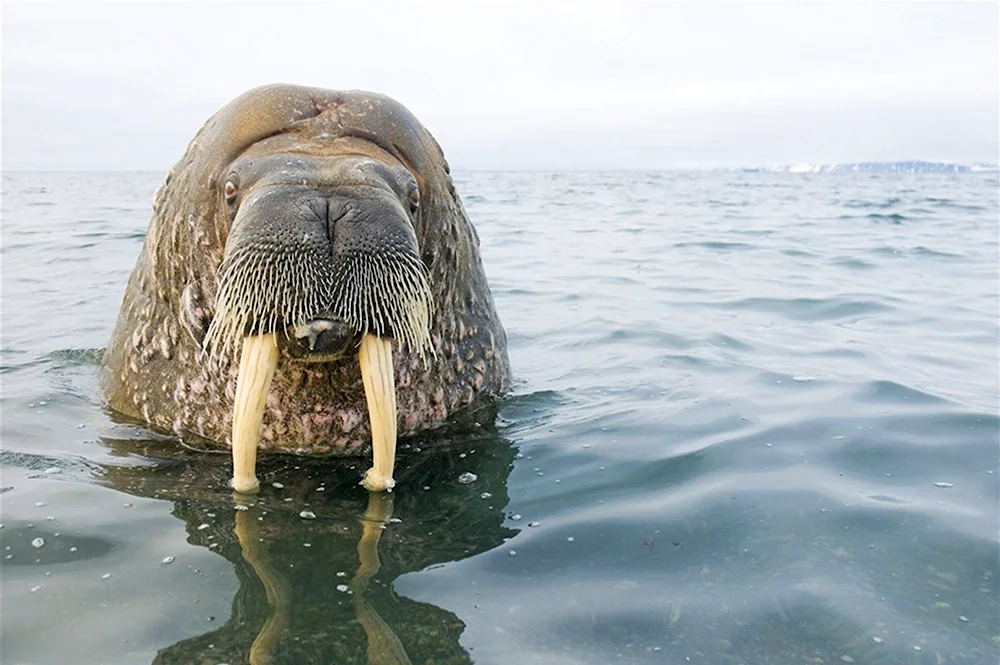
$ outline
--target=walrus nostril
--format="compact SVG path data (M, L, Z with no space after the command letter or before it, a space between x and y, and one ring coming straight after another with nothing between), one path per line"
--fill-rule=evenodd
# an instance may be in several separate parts
M329 201L321 197L311 197L304 200L301 205L303 211L307 216L311 215L321 222L325 225L328 223L329 211Z
M360 212L356 205L349 201L344 199L334 198L327 201L327 217L326 222L327 226L328 236L333 243L335 232L335 228L339 222L343 221L348 222L353 221L358 218Z

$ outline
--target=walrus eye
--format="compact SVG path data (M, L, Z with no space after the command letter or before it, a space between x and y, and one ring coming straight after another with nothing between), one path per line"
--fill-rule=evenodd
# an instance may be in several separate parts
M411 190L409 197L410 206L410 210L411 214L415 214L419 206L419 190L415 188Z
M227 180L224 186L224 195L227 203L232 204L236 197L238 190L238 180L235 176L231 176Z

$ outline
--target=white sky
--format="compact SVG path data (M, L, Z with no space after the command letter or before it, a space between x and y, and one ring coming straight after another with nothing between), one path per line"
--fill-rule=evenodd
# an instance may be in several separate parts
M215 110L250 87L278 81L339 89L361 88L390 94L411 109L439 140L453 166L460 169L597 169L910 159L996 162L1000 151L1000 17L997 3L644 3L477 3L157 3L100 4L3 3L3 169L164 170L179 159L192 135Z

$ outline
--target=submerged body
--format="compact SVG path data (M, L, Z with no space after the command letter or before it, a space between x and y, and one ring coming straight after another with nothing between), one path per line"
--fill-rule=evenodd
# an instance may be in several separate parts
M154 197L154 213L143 249L128 283L117 325L106 352L103 386L110 408L164 430L229 445L240 426L234 411L240 369L244 340L265 339L277 349L256 354L275 358L269 383L261 393L257 433L261 450L310 455L361 455L373 438L358 351L366 336L386 345L394 387L393 436L436 426L483 395L501 395L510 380L506 341L481 264L476 235L452 183L442 151L427 130L400 104L381 95L276 85L252 90L227 105L207 122Z

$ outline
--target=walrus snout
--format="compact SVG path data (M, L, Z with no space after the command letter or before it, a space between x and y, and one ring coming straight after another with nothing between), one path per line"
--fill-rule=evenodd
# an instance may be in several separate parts
M421 354L429 345L430 292L426 269L421 259L413 222L419 198L415 193L416 182L403 167L373 166L365 160L347 160L346 164L309 163L299 158L294 170L255 179L250 170L237 166L226 180L227 201L232 201L232 230L226 243L213 322L206 338L208 346L233 354L244 336L277 332L290 355L315 362L336 359L352 338L368 333L401 339Z

